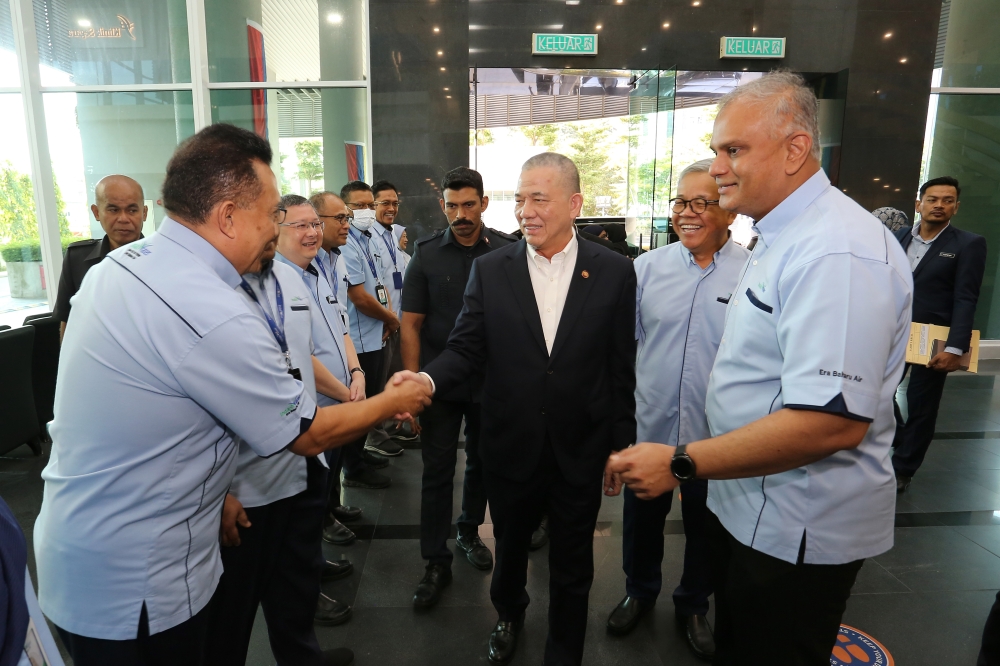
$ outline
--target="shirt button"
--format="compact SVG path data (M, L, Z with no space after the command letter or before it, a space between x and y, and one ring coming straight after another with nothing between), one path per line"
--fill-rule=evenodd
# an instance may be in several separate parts
M734 306L738 305L738 299L734 299L733 304Z
M551 308L547 308L546 311L547 312L551 313L552 311L552 309Z
M757 265L758 261L757 263L757 260L755 260L751 263L753 263L753 265Z

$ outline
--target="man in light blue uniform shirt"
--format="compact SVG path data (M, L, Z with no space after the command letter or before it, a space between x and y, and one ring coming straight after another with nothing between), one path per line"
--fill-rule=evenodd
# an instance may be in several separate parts
M152 237L117 249L91 271L73 300L74 326L68 329L61 351L50 461L43 472L45 487L34 538L42 610L56 625L76 665L202 664L209 615L206 611L222 572L219 550L219 523L224 495L233 477L239 439L261 456L272 456L287 448L298 455L314 455L343 443L393 414L419 411L428 400L425 388L401 375L384 391L384 399L318 409L272 332L238 292L242 273L252 268L283 217L268 142L248 131L221 124L206 128L180 145L169 164L161 195L169 215Z
M711 144L717 156L710 171L719 186L721 207L754 218L758 241L728 307L726 325L709 384L706 408L712 438L676 448L641 443L614 458L606 485L614 493L617 477L644 498L659 495L692 478L709 478L710 539L716 606L716 665L740 664L759 647L762 635L782 635L780 664L828 664L850 592L864 559L886 552L893 544L895 482L889 454L894 432L893 395L902 373L910 322L912 279L905 254L884 226L829 183L819 164L818 100L799 75L776 71L736 89L721 101Z
M707 158L682 170L672 204L672 225L681 241L641 255L634 263L637 276L636 336L638 341L636 403L637 440L683 445L710 436L705 411L705 398L709 377L723 331L726 308L750 252L731 241L729 229L736 215L720 208L716 183L708 173L712 160ZM671 508L672 494L668 492L652 500L639 500L631 490L625 489L623 557L627 594L608 619L608 631L620 635L630 632L654 605L662 586L663 535L666 517ZM697 656L711 660L715 647L707 615L712 592L706 538L708 481L698 479L683 484L680 489L686 545L683 574L673 596L677 623Z
M353 654L348 648L321 651L315 634L312 609L332 601L320 592L320 579L325 563L320 540L328 478L324 454L308 459L285 450L268 458L258 457L248 445L241 442L237 460L237 471L225 500L221 529L223 573L214 604L206 660L214 666L242 666L246 661L252 631L259 605L264 612L271 649L278 663L322 666L347 665L353 662ZM329 392L347 389L313 355L311 294L292 268L274 261L275 244L268 244L257 266L243 276L242 290L252 311L257 311L269 326L273 324L283 332L293 367L299 371L304 387L315 400L317 385ZM342 566L350 574L350 563ZM288 209L285 197L281 207Z

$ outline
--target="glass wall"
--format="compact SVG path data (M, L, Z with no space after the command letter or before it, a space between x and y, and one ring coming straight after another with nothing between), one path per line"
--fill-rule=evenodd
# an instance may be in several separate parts
M981 331L983 339L1000 339L1000 229L997 223L997 207L1000 202L1000 22L995 21L996 3L990 0L950 0L950 5L940 69L936 70L928 126L923 175L925 179L948 175L957 177L962 187L960 208L953 221L955 226L985 236L988 246L987 264L974 325Z
M19 24L13 24L10 0L0 0L0 120L4 133L0 151L0 324L20 325L24 315L47 309L54 299L62 262L57 246L104 236L100 223L91 212L96 184L108 174L126 174L141 183L149 212L143 232L152 234L165 215L160 192L166 164L179 143L212 122L230 122L250 129L271 140L283 191L306 194L321 188L338 189L350 178L366 179L370 173L367 0L46 0L12 0L21 5ZM37 182L32 171L46 171L51 163L52 182ZM29 39L23 53L13 38L17 33ZM293 84L309 81L308 89Z

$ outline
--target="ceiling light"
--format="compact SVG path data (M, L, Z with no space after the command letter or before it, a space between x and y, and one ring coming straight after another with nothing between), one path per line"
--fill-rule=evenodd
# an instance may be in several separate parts
M332 12L326 16L327 21L332 24L337 25L341 24L343 21L343 17L340 13Z
M641 51L646 51L647 49L647 47L643 47L642 46Z
M668 22L666 22L662 24L662 26L665 30L666 29L670 27L670 23Z
M744 71L748 71L748 67L744 67L743 70Z
M440 67L440 71L446 71L446 68L444 67Z
M902 64L905 64L908 60L905 56L898 61Z
M897 192L901 191L900 188L895 188L894 191Z
M877 182L881 180L880 177L875 177L873 180Z
M616 0L616 3L619 4L623 4L624 0Z
M566 5L575 6L576 6L580 4L580 0L566 0Z
M433 28L433 32L438 33L440 32L440 28L436 26Z
M595 27L596 30L601 30L603 26L601 25L603 24L597 24Z
M450 95L446 95L447 100L448 99L450 99L453 97Z
M443 51L440 50L436 52L438 56L443 56Z
M451 89L448 87L444 87L443 89L444 91L448 91Z
M756 32L758 27L754 26L752 27L752 31Z
M882 187L886 188L888 188L891 186L887 184Z
M90 20L86 19L79 19L77 22L80 27L88 28L92 25Z
M893 34L890 30L890 32L885 33L883 38L886 39L892 38Z
M695 0L692 2L692 6L697 7L701 5L701 1L699 0Z

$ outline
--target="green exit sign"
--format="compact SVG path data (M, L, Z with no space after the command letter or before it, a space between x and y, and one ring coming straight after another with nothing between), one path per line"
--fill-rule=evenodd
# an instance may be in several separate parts
M598 55L597 34L534 33L533 32L532 49L532 55Z
M720 58L785 58L785 38L743 37L722 37L720 41Z

